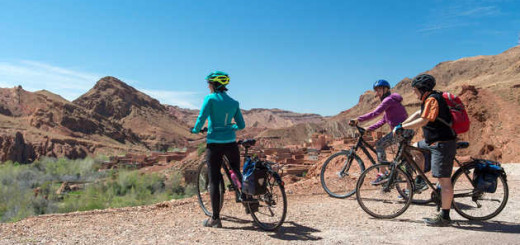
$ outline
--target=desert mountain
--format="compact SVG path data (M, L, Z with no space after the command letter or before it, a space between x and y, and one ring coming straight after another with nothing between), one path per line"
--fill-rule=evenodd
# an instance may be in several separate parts
M0 160L12 160L28 162L43 156L79 158L94 154L112 154L120 152L157 150L166 150L173 147L185 146L189 138L200 138L200 136L190 134L189 129L195 121L199 110L182 109L178 107L162 105L158 101L128 85L116 78L107 76L99 80L92 89L72 102L70 102L58 95L45 90L34 92L25 91L21 86L0 89L0 148L3 149ZM307 121L322 121L321 116L314 114L301 114L280 110L255 109L248 111L243 111L247 124L257 126L240 133L241 137L255 136L267 128L285 127Z
M125 128L131 130L137 134L138 138L152 150L165 150L172 146L185 144L186 138L191 137L188 126L174 116L170 114L168 108L149 96L139 91L116 78L108 76L100 79L92 89L72 102L75 104L85 108L91 112L96 113L120 124Z
M460 96L466 106L472 122L470 131L458 137L468 141L472 144L465 153L474 156L491 158L507 162L519 161L520 157L516 153L520 147L520 139L516 136L520 134L520 130L517 126L520 119L520 45L497 55L485 56L479 56L444 62L425 72L431 74L437 78L436 90L448 91ZM294 144L304 142L315 132L324 131L336 137L344 136L352 133L352 129L347 126L348 118L353 118L375 109L379 102L373 91L368 91L361 95L357 105L321 123L316 124L308 123L298 125L284 129L277 129L265 131L261 136L281 138L282 144ZM391 90L402 95L404 99L403 103L409 113L413 112L419 109L420 104L410 88L411 79L406 77ZM388 132L389 128L385 127L384 131ZM364 124L368 125L376 120ZM409 74L412 77L418 74Z
M3 150L0 155L0 160L12 159L7 152L29 151L24 154L23 161L41 156L66 156L72 158L80 158L94 152L109 150L123 150L130 146L139 149L144 149L144 146L132 131L124 128L121 124L108 119L94 112L89 111L64 99L60 96L47 91L28 92L20 86L12 88L0 88L0 124L1 146Z
M288 127L302 123L317 123L324 122L325 118L318 114L304 113L299 113L278 109L268 109L256 108L249 110L242 110L242 112L247 128L271 129ZM199 113L199 110L186 109L175 106L166 106L169 110L170 114L181 120L188 125L193 126Z

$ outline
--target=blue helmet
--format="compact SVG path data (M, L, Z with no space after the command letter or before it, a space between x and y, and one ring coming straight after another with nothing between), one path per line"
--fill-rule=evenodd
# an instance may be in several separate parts
M379 79L381 80L377 80L373 85L373 87L374 91L376 87L387 87L389 90L391 87L388 81L387 81L383 79Z

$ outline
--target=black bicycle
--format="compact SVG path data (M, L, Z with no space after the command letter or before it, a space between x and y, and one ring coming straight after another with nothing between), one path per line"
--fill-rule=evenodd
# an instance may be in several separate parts
M359 133L359 136L355 145L350 149L340 151L330 156L324 163L321 170L320 178L322 187L330 196L338 198L345 198L354 194L357 180L361 174L365 169L365 165L362 159L355 153L360 149L364 152L372 164L372 165L376 165L377 163L370 153L369 150L377 155L376 150L362 138L367 130L355 125Z
M371 166L362 173L356 185L356 195L358 202L362 209L370 215L376 218L394 218L404 213L412 202L414 195L415 184L407 168L411 166L415 172L423 178L431 190L431 199L437 206L440 211L441 203L440 189L432 183L418 166L409 151L419 149L410 145L413 135L410 136L396 135L396 137L400 137L397 154L393 162L389 164L387 163ZM477 188L477 183L473 179L475 170L479 163L487 160L473 159L469 162L461 163L457 160L459 166L451 178L454 190L453 207L461 216L471 220L485 220L493 218L503 210L507 202L509 192L505 173L497 177L497 187L495 192L490 193ZM383 166L390 170L388 181L378 185L371 183L376 171ZM458 148L463 148L469 145L467 142L458 142Z
M269 231L275 230L281 226L285 220L287 209L287 199L284 188L284 183L278 173L272 167L275 163L253 159L248 154L248 149L256 143L255 139L239 140L237 144L242 145L245 149L244 162L249 161L257 161L267 169L266 180L265 178L266 189L265 193L252 196L251 200L243 201L241 199L242 193L240 179L238 182L233 180L232 173L228 159L224 155L222 168L223 172L223 176L227 176L227 180L223 180L219 185L219 189L221 197L220 202L220 209L223 206L226 182L229 190L235 192L235 202L242 203L246 206L254 221L261 229ZM204 159L198 167L197 176L197 195L199 204L201 208L206 215L211 217L211 201L209 191L209 185L208 170L206 161Z

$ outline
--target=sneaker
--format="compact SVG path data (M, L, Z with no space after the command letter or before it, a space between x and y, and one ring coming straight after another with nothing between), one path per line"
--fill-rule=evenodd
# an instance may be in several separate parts
M376 180L375 180L371 182L369 182L373 185L377 185L387 182L388 180L389 175L386 173L379 173L377 176Z
M415 181L414 189L414 193L421 193L429 188L429 187L424 180L420 181Z
M410 191L411 190L407 189L405 190L404 191L404 195L409 196L410 192ZM398 198L401 199L406 198L404 197L400 194L399 196L398 194Z
M205 227L222 228L222 224L220 219L217 219L209 218L203 222L203 226Z
M449 218L446 219L442 217L442 216L440 213L438 214L432 218L425 218L423 219L426 225L430 226L434 226L441 227L449 226L451 222L451 219Z

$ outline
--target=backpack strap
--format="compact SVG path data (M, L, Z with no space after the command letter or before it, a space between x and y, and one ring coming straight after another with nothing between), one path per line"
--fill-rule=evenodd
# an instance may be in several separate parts
M443 119L439 117L438 117L435 119L446 125L450 127L451 128L453 124L453 122L451 123L449 123Z
M453 135L455 136L457 135L452 127L453 123L453 118L451 123L449 123L445 120L440 117L440 115L438 115L436 119L438 121L444 124L449 127ZM451 115L450 111L449 113L450 107L443 96L443 92L437 92L438 96L439 94L440 99L444 100L444 104L445 102L447 109L448 107L448 114ZM451 95L450 93L446 92L450 101L453 102L453 101L450 95ZM432 93L432 94L427 97L433 97L434 95L434 93ZM439 105L440 107L440 103L439 101Z

